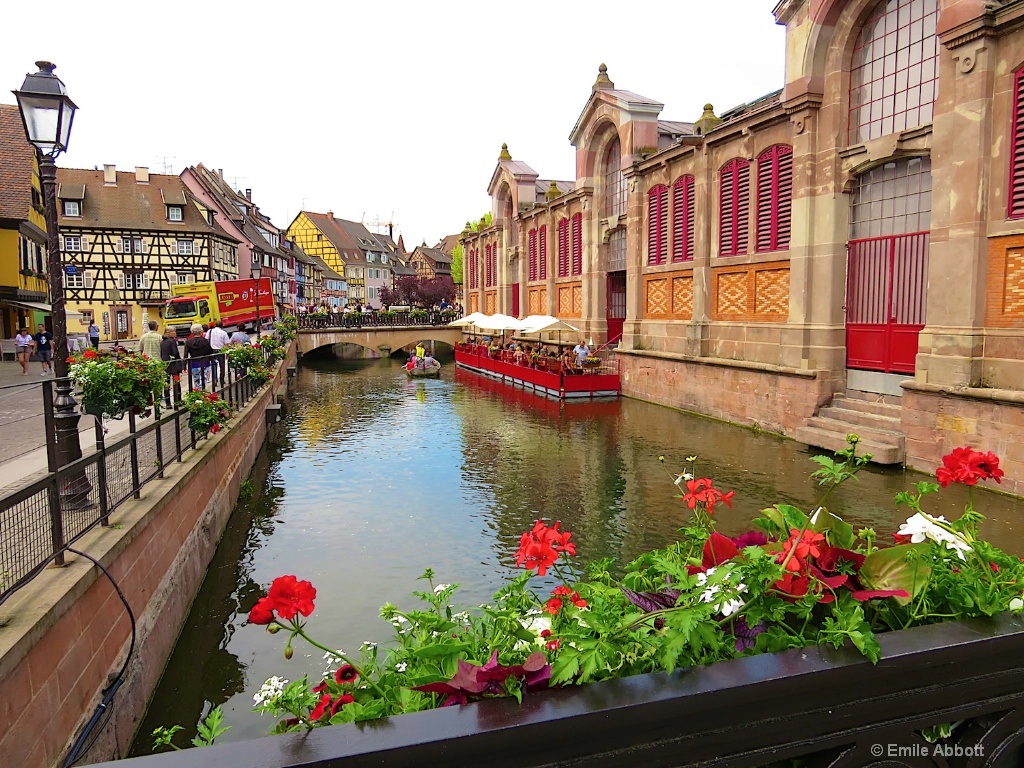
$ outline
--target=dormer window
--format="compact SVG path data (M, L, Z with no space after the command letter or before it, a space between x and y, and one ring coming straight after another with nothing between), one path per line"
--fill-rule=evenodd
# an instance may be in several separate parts
M167 205L167 217L168 221L172 221L179 222L183 221L183 207L178 205Z
M367 261L371 263L376 262L377 255L373 253L367 253L366 257Z
M63 203L63 211L65 217L80 217L81 213L81 209L80 202L76 200L65 200Z

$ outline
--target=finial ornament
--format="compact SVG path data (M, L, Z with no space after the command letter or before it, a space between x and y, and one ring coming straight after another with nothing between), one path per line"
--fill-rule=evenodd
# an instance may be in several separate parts
M599 73L593 87L593 90L604 89L614 89L614 84L610 79L607 73L608 69L604 63L601 63L599 67Z
M499 161L513 160L509 152L507 143L503 143L499 157Z

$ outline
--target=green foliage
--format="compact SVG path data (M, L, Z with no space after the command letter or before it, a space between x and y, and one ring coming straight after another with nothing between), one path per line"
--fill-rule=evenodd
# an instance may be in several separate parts
M228 730L230 730L230 726L223 726L223 714L220 706L215 706L205 719L198 724L197 728L198 734L192 740L192 744L197 747L212 746L217 738Z
M185 394L181 401L182 407L190 413L189 422L190 429L204 435L211 431L215 433L232 418L232 407L215 393L198 390L193 390Z
M454 283L460 286L463 282L463 246L459 242L453 249L452 253L451 276Z

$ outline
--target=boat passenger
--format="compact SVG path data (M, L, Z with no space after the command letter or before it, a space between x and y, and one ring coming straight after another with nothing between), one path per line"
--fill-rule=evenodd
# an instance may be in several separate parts
M423 367L426 369L430 369L435 366L436 362L430 353L428 352L425 356L423 360Z

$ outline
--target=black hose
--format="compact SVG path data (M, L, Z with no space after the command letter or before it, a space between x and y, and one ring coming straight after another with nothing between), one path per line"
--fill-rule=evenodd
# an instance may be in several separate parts
M102 730L87 744L89 737L105 713L107 717L104 721L104 725L111 715L110 706L116 693L124 682L124 676L133 653L136 640L136 621L127 599L116 581L109 572L96 558L68 546L67 551L86 558L99 568L108 578L125 607L131 623L131 642L123 664L112 682L102 690L102 698L82 732L79 736L62 764L62 768L70 768L83 758L96 742Z

